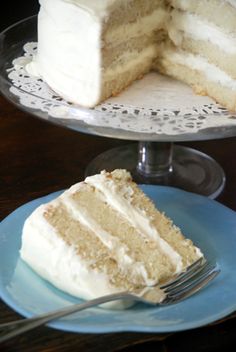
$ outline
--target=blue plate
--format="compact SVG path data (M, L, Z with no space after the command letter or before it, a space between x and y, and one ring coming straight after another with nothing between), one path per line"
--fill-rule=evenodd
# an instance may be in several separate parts
M151 197L160 209L173 219L176 225L180 227L185 235L193 240L196 245L200 247L208 258L214 260L220 265L221 274L205 288L193 296L177 304L164 307L151 307L140 303L129 309L123 311L107 310L96 307L75 314L54 322L48 325L55 328L68 331L86 333L102 333L126 331L155 332L160 333L177 331L195 328L211 323L228 315L236 310L236 277L235 273L236 263L236 213L222 205L205 197L189 193L173 188L158 186L141 186L147 195ZM53 287L34 273L19 257L19 251L21 244L21 232L24 221L36 207L58 196L60 191L24 205L16 210L0 223L0 296L5 303L24 316L28 317L62 307L80 301Z

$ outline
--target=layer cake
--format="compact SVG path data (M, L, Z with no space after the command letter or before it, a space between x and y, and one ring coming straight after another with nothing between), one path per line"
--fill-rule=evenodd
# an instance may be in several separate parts
M86 107L93 107L110 96L116 95L128 86L135 80L152 70L156 70L185 82L192 86L197 93L210 96L230 110L236 110L236 0L230 0L115 0L40 0L41 7L38 19L38 52L32 63L28 65L28 71L43 78L54 90L67 100Z

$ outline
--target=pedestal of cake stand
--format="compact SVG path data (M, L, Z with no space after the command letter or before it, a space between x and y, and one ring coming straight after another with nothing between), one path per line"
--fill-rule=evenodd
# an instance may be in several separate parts
M225 183L225 175L223 170L217 162L208 156L196 150L171 143L161 142L140 142L137 144L132 144L112 149L105 152L97 156L88 166L86 170L86 176L92 175L98 173L103 170L111 171L118 168L123 168L130 171L135 181L140 184L153 184L171 186L176 187L191 192L200 194L214 199L220 194L224 187Z

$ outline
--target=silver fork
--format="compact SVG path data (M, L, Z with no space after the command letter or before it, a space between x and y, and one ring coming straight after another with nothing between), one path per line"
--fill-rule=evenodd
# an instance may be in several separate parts
M203 259L199 259L182 273L172 280L164 285L143 288L130 292L121 292L108 295L87 301L83 303L77 304L44 314L39 315L34 317L15 321L8 323L0 324L0 343L25 332L45 324L51 321L94 306L117 300L129 300L142 302L151 305L159 305L161 306L176 303L194 294L205 286L219 274L220 270L218 266L209 263Z

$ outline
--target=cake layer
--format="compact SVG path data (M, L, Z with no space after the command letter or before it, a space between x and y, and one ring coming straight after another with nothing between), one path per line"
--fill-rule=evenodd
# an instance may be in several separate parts
M134 24L137 20L146 22L148 26L149 25L145 19L149 18L151 24L154 12L156 15L156 24L158 27L159 18L160 14L167 16L166 10L166 6L167 0L130 0L126 1L122 0L117 1L113 1L112 5L107 7L107 18L105 17L104 25L104 29L105 33L114 29L118 27L122 27L128 24Z
M157 48L158 47L157 43L160 43L164 41L165 35L164 31L159 30L158 33L152 33L143 35L139 37L135 37L126 41L123 40L120 44L114 45L116 46L110 45L104 46L102 49L102 59L103 67L106 67L108 69L112 69L119 65L124 63L123 58L127 61L129 61L129 56L131 59L134 54L138 56L133 59L139 59L139 55L146 49L149 47L153 47ZM157 53L156 48L154 54L156 58Z
M221 104L227 107L228 110L232 111L236 109L236 80L233 79L223 71L216 66L210 63L203 57L179 50L173 49L166 49L162 51L162 57L159 57L156 63L156 69L163 73L180 80L192 86L197 94L208 95Z
M236 79L236 64L235 66L236 58L236 54L229 54L223 51L217 46L205 41L197 41L193 39L189 38L183 38L181 45L181 49L186 52L191 53L206 59L211 64L218 67L222 71L224 71L227 75L231 77L232 80Z
M113 74L113 79L110 75L110 79L106 80L104 80L104 83L102 89L101 101L102 101L112 96L115 96L121 92L136 80L142 78L145 74L149 72L151 67L153 66L153 57L151 56L145 60L145 62L141 61L138 60L137 64L133 65L131 70L130 70L131 65L127 65L128 70L123 70L123 73L120 72L118 76L114 75Z
M119 75L123 73L134 72L137 66L144 65L148 64L150 71L152 64L153 60L157 57L157 47L155 43L152 43L141 49L137 49L133 48L133 50L129 52L124 52L115 60L107 67L106 71L104 71L102 76L104 81L110 80L114 78L118 78L119 80ZM147 70L143 70L144 72Z
M140 14L132 20L132 17L128 17L129 20L126 24L121 17L121 24L114 26L115 25L108 26L108 23L103 23L103 35L102 33L103 46L114 47L118 46L120 43L124 43L135 38L139 38L142 43L142 37L146 35L149 36L155 34L159 29L163 29L167 20L169 19L169 13L164 8L160 7L156 7L149 13L145 15ZM110 19L113 20L112 14Z

